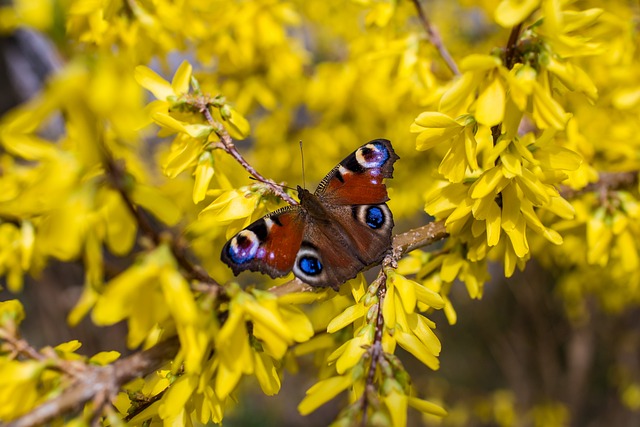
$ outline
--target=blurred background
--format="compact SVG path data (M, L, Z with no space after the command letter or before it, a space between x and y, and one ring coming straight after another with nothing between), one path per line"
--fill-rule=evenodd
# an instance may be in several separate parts
M297 148L298 140L305 141L306 176L312 188L337 161L366 140L381 137L392 139L401 158L390 192L397 233L428 222L422 194L435 176L440 151L415 153L415 139L407 130L416 115L432 107L452 76L424 35L412 2L255 2L212 2L208 5L107 1L100 16L87 1L1 1L0 26L0 116L39 96L55 77L82 69L93 83L86 91L103 84L127 99L111 107L125 115L142 107L147 95L133 83L133 66L146 63L169 79L184 57L193 61L204 90L223 93L253 124L252 136L241 148L265 176L294 185L302 181ZM452 426L640 426L640 321L638 271L621 274L614 255L608 264L583 268L563 261L570 254L543 249L523 270L506 280L499 261L488 264L492 279L485 284L482 300L470 299L463 283L453 283L450 296L458 318L452 325L442 312L430 313L443 346L440 370L432 373L408 354L400 354L417 388L445 405L450 415L440 422L410 413L410 423ZM25 278L24 285L10 292L5 275L0 280L0 300L20 298L28 314L21 330L35 348L77 339L83 343L80 353L90 355L110 349L127 355L125 324L98 329L88 317L72 328L66 318L81 296L85 275L82 259L51 260L43 270ZM248 381L242 387L249 396L224 420L228 426L287 425L322 426L333 420L340 407L335 401L308 417L301 417L295 408L315 378L312 360L301 359L299 373L286 372L279 397L266 398ZM424 1L425 9L456 60L470 53L487 53L505 45L509 32L494 23L492 13L499 1ZM623 47L638 41L638 2L608 2L606 18L625 29L610 36ZM640 63L634 48L607 73L601 68L588 68L606 100L609 76L640 88ZM637 168L637 135L629 137L630 152L619 162L607 150L606 129L619 129L615 118L589 137L600 140L593 155L614 170ZM65 133L64 116L53 114L39 132L43 138L56 141ZM111 278L132 262L132 257L111 255L105 251L105 278ZM141 140L150 152L166 149L167 141L148 132L128 137ZM125 25L136 16L142 23L134 30L116 32L117 25ZM638 120L637 101L618 120ZM204 261L209 270L225 275L215 256ZM578 2L574 6L584 9L600 2ZM246 17L246 22L229 20L234 13ZM571 246L578 253L587 251L578 244ZM143 18L148 14L153 23L145 26Z

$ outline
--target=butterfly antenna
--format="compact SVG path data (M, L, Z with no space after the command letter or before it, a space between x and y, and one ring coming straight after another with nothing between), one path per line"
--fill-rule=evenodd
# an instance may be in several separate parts
M299 142L299 143L301 155L302 169L302 174L303 188L306 188L305 170L304 157L303 144L301 139Z

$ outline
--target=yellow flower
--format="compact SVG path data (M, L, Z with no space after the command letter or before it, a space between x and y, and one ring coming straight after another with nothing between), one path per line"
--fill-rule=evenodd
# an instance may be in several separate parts
M282 359L290 345L296 342L306 342L313 334L313 328L305 315L295 307L287 305L281 305L277 298L270 293L254 290L253 295L234 289L229 309L229 315L216 337L216 356L217 370L214 390L217 397L223 400L232 392L243 375L255 374L266 393L275 394L279 390L280 381L273 361ZM251 336L246 326L247 321L251 322ZM256 339L259 344L259 351L251 341Z
M148 67L144 66L138 66L135 70L135 79L140 85L151 92L159 100L166 101L171 97L178 97L184 94L188 93L192 70L192 66L187 61L183 61L176 72L171 83L168 82Z
M442 113L430 112L424 112L417 117L410 128L411 132L419 133L417 140L417 150L426 150L442 143L449 143L450 147L438 170L441 174L453 182L459 182L463 180L468 169L472 171L478 169L478 164L476 158L477 143L472 130L475 123L471 117L464 117L454 120Z
M195 139L207 139L214 129L211 123L203 122L204 118L198 110L199 106L195 104L191 107L198 116L192 117L179 111L183 109L183 104L195 103L193 98L187 98L189 94L189 87L192 77L192 66L187 61L183 61L177 70L170 84L149 68L144 66L138 66L135 70L136 81L143 87L151 92L158 100L148 106L147 110L151 113L151 118L163 128L171 133L184 133ZM216 108L210 110L213 119L219 123L226 124L227 131L234 139L245 139L250 130L248 121L234 109L227 105L220 99L202 99L206 102L215 103Z

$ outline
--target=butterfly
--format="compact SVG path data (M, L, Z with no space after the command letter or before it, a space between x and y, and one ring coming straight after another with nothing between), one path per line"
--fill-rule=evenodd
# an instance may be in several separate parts
M363 145L343 160L327 174L314 193L297 186L300 204L283 207L254 222L231 238L222 249L221 260L229 266L235 275L245 270L258 271L275 278L283 276L292 271L297 278L314 287L331 287L337 290L342 283L353 278L366 267L380 262L391 247L391 234L394 223L392 214L385 202L389 199L383 179L392 177L394 162L399 159L388 139L375 139Z

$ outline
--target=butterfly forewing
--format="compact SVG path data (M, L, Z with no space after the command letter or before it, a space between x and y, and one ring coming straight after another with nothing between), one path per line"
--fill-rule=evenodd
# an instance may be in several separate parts
M343 160L320 182L315 194L328 204L356 205L361 204L379 204L388 201L388 195L383 179L392 177L394 162L399 158L388 140L384 139L377 139L365 144Z
M298 206L290 206L278 210L256 221L230 239L223 248L221 257L222 261L231 267L235 275L245 270L258 271L265 273L272 277L280 277L289 273L292 269L303 237L305 225L304 220L304 214Z

